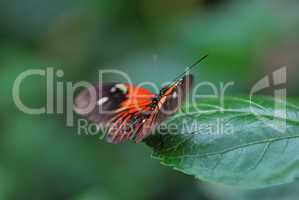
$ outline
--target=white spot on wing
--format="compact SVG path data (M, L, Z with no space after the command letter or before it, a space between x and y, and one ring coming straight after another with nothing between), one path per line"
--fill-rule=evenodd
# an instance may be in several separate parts
M172 94L172 98L177 98L177 92L175 92Z
M124 94L127 93L128 89L127 88L124 84L116 84L115 87L122 91Z
M116 87L112 87L110 90L110 92L114 93L115 91L116 93Z
M100 99L99 99L97 103L99 105L101 105L107 102L109 99L108 97L104 97Z

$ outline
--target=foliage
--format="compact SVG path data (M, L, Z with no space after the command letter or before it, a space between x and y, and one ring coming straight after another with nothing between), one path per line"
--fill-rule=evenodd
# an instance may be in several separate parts
M299 176L299 110L298 104L284 102L273 98L263 97L255 98L253 102L247 99L233 97L235 98L225 98L222 107L219 103L219 99L205 99L194 105L185 107L182 112L168 122L169 128L172 123L177 125L177 129L168 134L155 135L146 142L154 149L153 157L160 160L162 164L172 167L187 174L193 175L200 179L240 187L258 188L292 182L295 178ZM283 109L286 108L286 119L284 119ZM277 111L280 115L274 114Z

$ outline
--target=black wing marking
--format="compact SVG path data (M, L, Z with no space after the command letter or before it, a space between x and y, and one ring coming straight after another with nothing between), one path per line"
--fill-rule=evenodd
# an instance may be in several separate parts
M80 115L85 117L92 122L99 124L104 124L108 122L111 117L115 114L115 112L119 107L121 103L127 98L127 94L122 90L121 90L116 87L117 83L110 83L112 84L97 85L92 88L93 90L86 89L79 93L79 94L75 99L75 111ZM95 107L91 111L86 113L86 110L89 104ZM96 98L94 99L92 98L93 94Z

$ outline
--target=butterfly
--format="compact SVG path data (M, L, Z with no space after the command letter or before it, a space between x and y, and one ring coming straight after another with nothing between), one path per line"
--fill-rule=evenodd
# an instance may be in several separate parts
M145 88L126 83L111 83L94 85L93 88L89 88L84 90L77 95L74 102L74 110L80 115L86 118L90 121L94 123L99 127L105 127L106 129L105 139L110 143L116 144L131 141L139 143L149 136L161 123L176 113L184 101L188 92L191 88L193 83L193 75L186 73L208 56L206 55L189 67L185 72L181 74L170 84L162 88L158 94L152 92ZM83 110L90 104L95 105L94 108L87 112Z

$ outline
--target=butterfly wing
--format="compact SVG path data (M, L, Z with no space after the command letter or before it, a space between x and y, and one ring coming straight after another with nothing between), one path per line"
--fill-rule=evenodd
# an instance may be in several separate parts
M106 138L108 142L115 143L119 143L125 139L129 139L135 130L132 129L137 129L145 116L145 114L149 109L149 107L155 94L144 88L128 84L118 84L112 83L110 84L98 85L82 91L75 99L75 112L101 127L107 127ZM92 108L88 111L90 104Z
M193 82L193 76L191 74L184 76L184 77L174 84L168 87L167 88L164 93L162 93L158 107L159 107L159 118L158 116L159 123L163 122L166 118L175 114L179 108L184 102L188 93L190 90L192 86Z
M91 88L86 89L79 93L75 99L75 105L74 110L80 115L86 118L92 122L99 124L106 124L113 115L115 110L118 109L122 101L126 100L126 93L121 90L114 91L115 83L110 83L112 84L98 85Z

